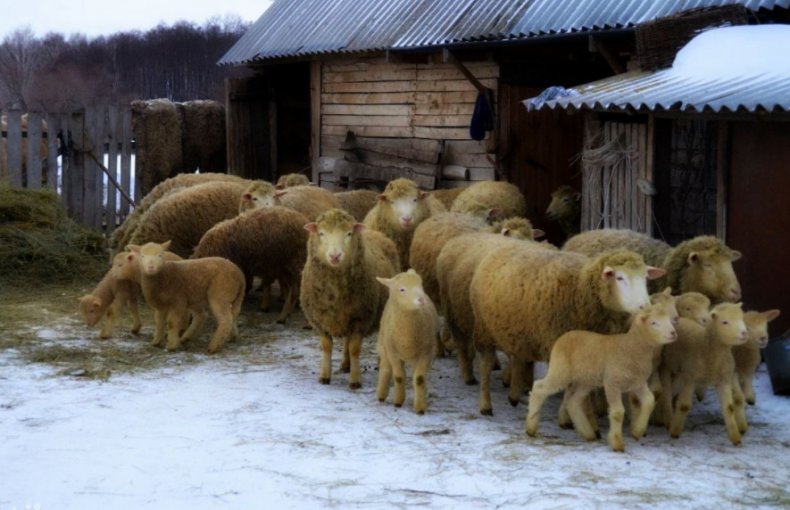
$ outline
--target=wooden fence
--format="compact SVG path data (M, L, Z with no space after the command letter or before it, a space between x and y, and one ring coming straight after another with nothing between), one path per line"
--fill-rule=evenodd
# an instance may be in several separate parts
M50 188L58 193L70 217L87 227L110 232L123 221L139 198L140 188L135 171L135 160L131 122L131 110L128 105L118 106L89 106L66 112L23 112L17 109L0 109L2 124L0 143L0 180L12 186L31 189Z

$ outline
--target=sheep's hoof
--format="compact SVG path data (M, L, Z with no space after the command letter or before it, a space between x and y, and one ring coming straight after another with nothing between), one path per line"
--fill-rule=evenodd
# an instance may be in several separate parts
M351 382L353 383L349 383L349 388L353 390L356 390L361 388L361 383L357 382Z
M319 383L322 384L326 385L330 384L331 380L330 378L326 378L322 377L323 378L319 378Z
M748 405L753 406L755 405L755 399L747 399L747 401L746 401Z
M141 327L139 326L132 329L131 332L134 335L138 335L140 331Z
M400 408L402 407L402 403L394 403L394 405L396 408Z
M380 403L384 403L386 399L387 398L378 398L378 400Z
M493 410L489 408L490 409L480 409L480 411L481 415L488 416L493 416Z
M475 377L472 377L468 379L465 382L466 385L470 385L471 386L479 384Z
M283 326L286 322L286 319L282 318L284 319L277 319L276 322L278 324L282 324Z
M508 399L508 400L512 407L516 407L519 405L520 401L509 398Z
M603 437L602 436L599 430L596 430L595 433L595 438L599 440Z
M424 415L425 413L425 411L423 410L418 410L417 409L416 414L420 415Z
M559 422L558 425L560 428L566 430L573 429L573 427L574 427L572 422Z
M671 438L674 439L678 439L680 436L680 434L678 433L670 433Z
M341 372L344 373L350 373L350 365L344 364L342 364L341 367Z
M99 339L102 340L106 340L110 338L110 335L108 334L100 334Z

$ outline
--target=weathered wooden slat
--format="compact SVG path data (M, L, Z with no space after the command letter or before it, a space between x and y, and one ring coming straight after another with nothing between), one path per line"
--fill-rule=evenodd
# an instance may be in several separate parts
M413 125L427 127L465 127L468 129L471 119L471 115L415 115L414 118Z
M399 168L405 171L408 169L418 174L435 176L438 171L437 165L428 163L390 156L373 151L357 148L352 152L357 156L360 162L371 166Z
M409 127L396 127L374 126L355 126L353 130L358 136L397 138L408 138L413 136L413 128ZM348 130L348 126L331 126L323 124L322 127L322 135L339 135L344 136Z
M399 127L407 127L411 124L408 116L397 115L389 116L375 116L353 115L325 115L321 117L323 126L376 126Z
M311 182L319 183L319 158L321 154L321 105L322 73L322 66L320 61L314 61L310 63L310 153L311 175Z
M654 179L653 171L655 158L654 152L655 148L654 118L651 113L648 117L646 140L646 152L645 178L652 183ZM652 235L653 231L653 210L652 197L646 196L646 202L645 215L646 233Z
M84 225L85 223L82 213L83 209L83 199L84 193L82 176L83 178L85 171L84 156L78 151L72 150L70 155L67 179L69 184L68 209L70 216ZM77 149L81 147L83 142L83 135L85 128L85 110L73 111L68 120L70 128L71 137Z
M414 81L388 81L386 82L370 82L348 83L325 83L322 90L326 93L372 93L395 92L409 92L414 90Z
M377 67L373 69L361 71L342 71L344 72L331 71L324 73L322 80L323 84L340 83L369 82L414 80L417 79L417 72L414 66L401 65L396 67L382 68Z
M6 127L4 124L0 130L0 180L8 181L7 158L7 142L5 136ZM0 116L1 118L4 114L2 107L0 107Z
M131 142L132 137L131 122L131 110L128 105L123 107L120 113L121 130L120 133L120 154L121 158L120 165L120 182L122 189L138 203L139 203L140 188L132 178L132 158L133 156ZM124 218L131 212L131 204L127 198L122 196L120 212ZM135 186L132 190L132 182L135 182Z
M485 154L487 153L485 141L469 140L456 140L452 141L448 141L446 145L446 151L448 155L461 154ZM469 165L473 167L477 165Z
M28 112L26 152L26 184L27 188L36 190L41 188L42 180L42 156L41 152L42 146L42 116L40 112Z
M322 93L321 98L322 104L367 104L371 105L376 104L388 105L409 104L413 104L416 95L410 91L401 91L403 92L375 93Z
M441 140L466 140L470 139L469 128L460 128L424 127L414 126L414 136L417 138L423 138Z
M9 110L7 113L7 168L9 184L14 187L22 187L23 182L22 165L22 139L21 118L22 112L19 110Z
M639 148L639 152L638 167L636 176L637 180L641 179L645 179L647 158L646 149L647 145L646 134L647 129L645 124L640 123L638 126ZM645 222L646 216L646 211L647 195L637 191L639 199L637 203L636 213L639 219L639 231L646 233L648 230Z
M60 119L60 115L50 112L46 114L47 130L47 148L46 171L46 187L61 194L62 188L60 171L58 167L58 159L57 134L61 128Z
M445 68L435 69L417 68L417 80L425 81L426 80L444 80L465 79L461 72L454 66ZM466 64L468 68L475 76L478 80L497 78L499 77L499 67L497 64L477 65Z
M471 118L471 116L474 111L474 103L447 103L432 102L428 103L416 103L414 109L414 113L418 115L436 115L440 116L445 115L465 115Z
M473 85L465 79L459 79L457 80L425 81L417 81L415 84L415 88L417 92L445 91L449 92L460 91L472 91L477 92ZM484 79L480 81L483 86L493 89L497 87L498 79Z
M470 89L471 90L451 91L419 91L414 94L414 102L418 105L422 104L429 105L438 105L462 103L468 103L473 105L476 101L478 93L476 90Z
M396 139L376 138L356 137L354 141L354 146L358 149L379 154L385 156L410 160L435 165L439 163L439 159L441 155L442 146L441 142L434 140Z
M464 166L470 168L474 167L489 168L493 168L493 164L491 163L487 154L470 154L455 152L449 153L446 149L444 160L445 164L452 164Z
M494 168L490 167L486 168L469 168L470 173L469 178L470 181L491 180L496 180L496 174Z
M335 167L335 177L348 177L350 181L357 179L369 179L386 182L401 177L409 178L414 181L420 188L429 189L434 189L436 181L435 176L428 176L397 167L381 167L369 165L358 162L351 162L343 160L337 160Z
M97 177L99 170L93 160L87 156L87 151L92 151L96 156L96 138L99 127L97 123L97 108L92 106L85 109L85 131L81 142L77 147L85 153L84 161L83 202L82 217L86 226L96 229L99 227L99 217L97 203L99 203L100 187Z
M411 116L413 107L407 104L401 105L376 105L354 104L349 105L335 104L325 104L321 106L321 113L325 115L351 115L374 116L390 116L394 115L405 116Z
M108 130L107 137L109 144L107 151L108 157L108 161L107 168L111 176L118 182L118 154L119 150L118 143L118 133L120 133L120 118L118 107L111 104L108 108ZM119 205L118 201L119 193L111 179L108 179L107 188L106 222L107 226L107 232L111 232L117 227Z

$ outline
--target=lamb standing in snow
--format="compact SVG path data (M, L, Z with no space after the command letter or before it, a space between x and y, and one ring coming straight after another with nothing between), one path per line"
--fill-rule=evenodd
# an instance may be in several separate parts
M754 405L756 401L755 393L753 387L753 379L761 360L760 349L766 347L769 339L768 332L768 323L780 316L780 310L773 309L761 312L749 311L744 314L744 321L746 325L748 339L745 344L733 347L732 352L735 364L735 370L746 401L749 405Z
M423 415L426 409L427 383L427 374L433 359L433 347L438 325L438 316L432 301L423 290L421 277L411 269L392 278L377 277L378 281L389 289L389 297L382 314L377 347L380 358L377 397L381 403L386 400L391 379L394 375L395 387L393 400L396 407L400 407L405 399L405 378L404 363L411 364L414 394L414 411Z
M331 382L331 364L333 337L344 337L344 351L343 370L350 369L349 385L353 390L362 387L359 363L362 339L374 331L378 325L387 297L385 289L376 281L376 277L391 277L397 272L399 265L397 250L393 242L381 233L365 229L365 225L356 222L350 214L340 209L333 209L319 216L316 222L305 225L309 233L307 260L303 269L300 296L301 306L308 321L320 337L322 352L319 380L323 385Z
M368 228L381 232L394 241L398 249L398 254L403 270L407 269L409 258L409 252L412 240L416 227L426 219L435 214L445 211L441 203L420 190L413 181L401 178L388 183L383 193L379 195L379 202L366 216L364 223Z
M523 363L547 360L554 342L563 333L575 329L583 329L607 334L625 331L629 315L649 303L645 278L656 278L664 274L663 269L647 266L638 254L624 250L609 251L593 259L574 253L533 248L517 243L496 249L485 257L477 267L470 286L470 296L475 318L475 347L481 355L481 379L480 410L482 414L492 414L489 391L489 380L496 349L504 351L512 361L513 373L511 383L526 380L515 372Z
M216 257L170 262L166 260L165 253L170 243L166 242L162 244L148 243L142 246L130 245L129 249L138 254L143 293L148 303L155 311L156 330L153 344L160 345L167 327L167 351L176 350L182 342L192 339L205 319L206 309L210 308L217 322L217 328L208 346L208 353L217 353L229 337L238 337L236 322L245 293L244 275L236 265L224 258ZM189 328L181 335L180 327L191 312L192 318Z
M540 409L548 396L563 390L570 392L567 409L578 431L587 441L596 439L596 431L586 416L582 402L594 388L604 388L609 409L610 428L607 441L614 451L624 451L622 428L625 413L621 395L628 393L637 398L640 404L638 413L632 417L631 434L636 440L644 435L655 401L646 381L652 373L655 353L665 345L675 341L678 337L672 324L678 315L670 302L650 306L635 315L627 332L622 334L604 335L588 331L574 330L564 334L555 342L552 348L546 377L534 383L530 396L526 428L527 435L534 437L538 429Z
M80 308L84 322L87 326L92 327L104 316L104 320L99 336L102 340L110 338L116 320L120 315L127 306L133 319L132 333L137 334L141 327L138 305L139 286L128 280L117 280L114 275L112 267L105 275L92 292L80 298ZM126 255L125 251L115 255L113 266L117 263L117 259L123 259Z

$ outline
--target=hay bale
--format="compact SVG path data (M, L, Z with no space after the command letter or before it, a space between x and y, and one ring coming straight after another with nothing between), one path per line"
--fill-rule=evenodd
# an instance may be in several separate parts
M136 144L136 171L140 174L141 192L146 195L159 182L182 171L183 167L182 137L183 129L181 116L176 105L167 99L156 99L152 100L137 100L131 102L132 118L132 126Z
M64 281L77 275L83 277L104 268L99 262L104 258L104 238L97 232L83 228L67 217L57 194L49 190L31 190L14 188L0 183L0 281L18 283L26 281Z
M226 156L225 111L223 103L210 100L198 100L181 103L178 106L182 116L182 138L183 172L193 172L198 169L202 172L224 172L227 166Z

